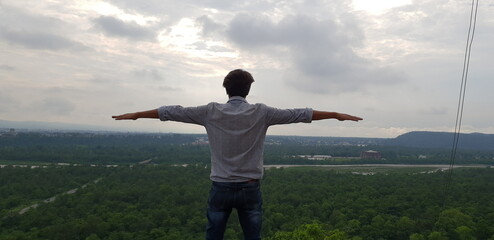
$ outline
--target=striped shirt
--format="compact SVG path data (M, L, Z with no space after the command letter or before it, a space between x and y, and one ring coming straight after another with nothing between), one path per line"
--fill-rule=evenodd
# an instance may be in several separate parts
M261 179L263 175L263 159L264 141L268 127L273 125L295 123L300 122L311 123L313 110L309 108L281 109L270 107L263 104L249 104L244 98L236 96L230 98L228 102L223 104L219 103L210 103L206 105L194 107L184 107L176 105L172 106L163 106L158 109L160 120L164 121L168 120L201 125L205 127L209 139L211 155L211 169L210 180L220 182L238 182L247 181L253 179Z

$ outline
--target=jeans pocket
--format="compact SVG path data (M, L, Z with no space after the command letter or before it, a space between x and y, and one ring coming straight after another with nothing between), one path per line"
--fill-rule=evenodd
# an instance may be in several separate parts
M218 211L226 211L231 208L231 195L229 191L215 190L214 188L210 190L210 192L208 200L208 205L211 210Z
M259 188L245 188L247 189L243 189L244 201L243 205L245 209L254 210L260 210L262 206L262 197L261 192Z

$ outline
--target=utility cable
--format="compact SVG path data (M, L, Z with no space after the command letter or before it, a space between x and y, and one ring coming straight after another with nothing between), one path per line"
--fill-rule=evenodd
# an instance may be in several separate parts
M450 188L452 177L457 151L461 129L465 99L466 89L468 77L470 61L471 51L476 27L478 8L478 0L472 0L469 25L464 57L462 74L461 83L458 101L456 119L455 124L455 128L453 136L453 140L448 170L446 192L445 197L443 203L443 208L445 204L445 200Z

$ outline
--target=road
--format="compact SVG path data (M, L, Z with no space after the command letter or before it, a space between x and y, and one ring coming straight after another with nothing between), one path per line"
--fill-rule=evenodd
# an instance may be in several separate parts
M416 164L349 164L345 165L264 165L264 168L275 168L298 167L306 167L310 166L314 167L337 168L354 168L363 167L372 168L378 167L401 168L410 168L425 167L429 168L448 169L450 168L450 165L442 164L426 164L422 165ZM454 168L483 168L494 167L494 166L490 165L483 165L478 164L474 165L454 165Z

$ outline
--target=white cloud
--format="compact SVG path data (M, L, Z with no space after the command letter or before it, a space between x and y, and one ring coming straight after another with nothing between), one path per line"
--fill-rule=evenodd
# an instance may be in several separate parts
M154 69L140 69L132 71L136 78L142 79L142 78L146 79L150 79L156 81L160 81L164 80L164 77L162 72L158 70L153 68Z
M206 15L204 15L197 18L196 17L196 22L201 26L202 30L202 36L207 38L208 37L212 36L215 33L224 29L226 27L225 26L221 24L216 22L208 16Z
M151 41L155 40L156 33L151 29L140 25L135 22L127 22L111 16L101 16L93 20L95 27L103 31L107 35L111 37L120 37L127 38L133 40L144 40Z
M80 43L73 41L62 36L58 36L53 34L48 33L36 32L29 32L21 30L13 30L6 28L1 29L0 37L8 41L13 44L19 44L28 48L39 49L55 50L64 49L79 49L83 50L88 48Z
M8 90L4 89L0 89L0 113L3 113L8 114L10 111L15 109L15 106L18 106L18 104L15 100L11 95ZM1 74L0 76L1 78Z
M333 19L320 20L304 15L287 16L278 22L274 22L269 18L264 16L245 14L239 14L230 22L227 33L231 40L240 47L248 51L271 56L276 61L285 62L286 69L284 76L285 80L298 89L315 93L333 93L360 91L370 85L378 85L399 83L405 79L397 70L377 65L373 59L361 57L353 50L361 45L364 39L360 29L351 22L348 23Z
M74 111L75 106L71 102L66 99L60 98L48 97L44 99L43 99L38 103L34 104L34 107L38 109L38 111L41 110L47 114L63 115L67 115Z
M25 47L35 49L58 50L64 49L83 50L88 50L89 48L83 44L75 40L70 39L65 33L67 26L64 22L56 18L26 11L18 8L4 5L0 9L0 38L11 44L21 45Z
M398 7L405 5L410 4L413 2L410 0L382 0L378 1L358 0L353 0L352 5L354 8L356 10L368 12L372 14L381 14L387 11L391 11L395 9L392 9Z
M0 71L14 71L15 69L16 68L9 65L5 64L0 64Z

